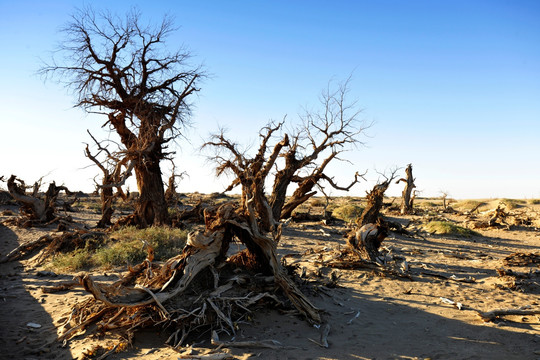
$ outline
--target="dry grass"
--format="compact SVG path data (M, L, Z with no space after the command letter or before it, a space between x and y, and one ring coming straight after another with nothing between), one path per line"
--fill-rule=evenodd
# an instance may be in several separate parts
M354 221L361 215L364 208L355 204L345 204L340 206L333 209L332 211L332 215L337 218L347 222L351 222Z

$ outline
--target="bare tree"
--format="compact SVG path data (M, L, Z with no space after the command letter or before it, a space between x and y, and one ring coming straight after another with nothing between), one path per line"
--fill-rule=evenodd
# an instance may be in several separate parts
M400 209L401 215L407 214L411 214L413 210L413 203L416 196L411 196L412 190L416 187L414 183L415 179L412 174L412 164L408 164L405 170L406 178L399 179L396 183L405 182L405 186L402 195L402 199Z
M381 217L380 212L382 208L384 199L384 195L389 186L396 176L397 169L391 171L390 177L383 174L379 174L386 180L377 182L371 191L367 192L367 204L358 221L357 227L353 228L346 238L349 245L358 256L363 259L373 261L377 261L379 254L379 247L388 234L389 227L386 221Z
M176 168L175 164L171 160L172 166L171 174L168 180L167 188L165 192L165 199L168 205L177 205L179 201L179 197L176 188L177 187L176 180L177 178L182 179L186 174L185 172L179 173L181 174L176 173Z
M170 18L166 16L158 26L146 26L140 23L140 13L132 11L122 18L106 13L96 14L90 7L76 12L63 30L65 38L51 63L44 66L40 71L44 76L53 75L78 95L76 106L90 112L105 114L108 119L104 125L118 134L124 147L126 160L134 162L135 174L140 195L135 213L138 223L143 226L169 222L161 174L160 161L168 156L167 144L180 135L180 130L189 121L192 105L188 100L200 89L196 86L204 75L200 67L189 65L190 53L184 48L172 53L167 50L165 40L175 29Z
M371 223L371 224L375 224L378 222L380 215L379 215L383 205L384 195L389 186L396 176L397 168L396 170L391 171L390 177L384 174L380 174L385 180L376 184L371 191L367 192L367 204L365 208L360 217L359 224L361 226Z
M258 184L260 188L256 193L264 194L264 186L267 177L273 176L272 191L268 198L274 220L289 218L295 209L317 193L314 188L324 180L332 187L342 191L347 191L363 177L357 172L349 185L341 186L325 173L328 165L335 160L344 160L338 157L343 152L360 143L359 137L366 127L358 120L360 112L355 103L347 100L350 78L333 89L330 83L320 97L320 111L306 111L301 118L303 124L289 133L283 134L280 141L271 146L271 139L283 129L284 121L277 124L271 123L261 129L260 136L261 140L256 156L248 161L246 154L238 151L238 146L225 138L223 132L205 145L231 152L233 158L213 157L218 164L218 176L226 170L231 170L235 178L226 191L232 190L235 186L245 184L246 176L231 164L236 164L241 167L251 167L249 177L256 176L262 178ZM292 195L287 200L287 192L293 183L297 185ZM265 164L264 160L267 153L271 154ZM275 173L271 174L272 167L276 169ZM245 164L238 160L241 157Z

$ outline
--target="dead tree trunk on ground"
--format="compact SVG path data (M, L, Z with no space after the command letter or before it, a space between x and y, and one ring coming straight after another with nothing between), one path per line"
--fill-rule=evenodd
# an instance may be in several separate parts
M218 174L228 171L232 171L236 178L233 184L238 183L242 186L242 194L240 206L234 213L233 219L221 216L230 226L231 231L240 241L246 245L247 251L244 257L250 262L258 265L260 269L274 275L274 282L281 288L297 309L311 321L319 324L320 318L317 310L299 290L287 275L276 254L276 248L281 236L281 225L275 217L264 192L264 183L282 148L287 145L288 139L286 135L272 150L270 156L264 156L267 149L267 142L273 133L280 128L281 124L266 128L266 133L261 134L262 143L256 156L252 159L248 158L238 150L236 145L227 140L223 134L213 136L213 141L207 142L204 146L213 146L219 151L227 150L230 155L228 159L218 155L213 159L218 163ZM207 222L207 229L214 227Z
M56 204L58 196L63 189L67 193L71 194L67 188L63 186L56 186L54 182L50 183L48 188L44 195L43 199L36 196L26 194L24 183L20 179L19 181L14 174L7 181L8 190L13 198L21 205L20 210L21 214L26 218L22 226L31 226L34 224L45 224L52 221L56 218Z
M413 207L414 197L415 196L411 197L412 190L416 187L414 183L415 179L413 178L412 171L412 164L409 164L405 170L406 178L402 178L395 183L398 183L402 181L405 182L405 187L402 193L402 199L400 209L401 215L410 214L413 212Z

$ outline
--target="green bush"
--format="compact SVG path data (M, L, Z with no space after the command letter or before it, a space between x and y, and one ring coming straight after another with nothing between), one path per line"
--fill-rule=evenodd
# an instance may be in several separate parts
M362 213L364 209L363 207L353 204L345 204L332 209L332 215L336 218L340 219L347 222L351 222L357 219Z
M427 224L424 227L427 231L433 234L444 235L462 236L463 237L479 236L480 234L470 229L465 228L457 225L451 222L445 221L432 221Z

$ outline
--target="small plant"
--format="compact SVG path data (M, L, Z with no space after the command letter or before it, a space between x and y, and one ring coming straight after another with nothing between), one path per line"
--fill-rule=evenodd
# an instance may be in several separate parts
M353 204L345 204L340 206L333 209L332 214L333 216L346 222L351 222L357 219L362 213L364 209L363 207Z
M423 227L432 234L445 235L461 236L464 237L479 236L480 234L470 229L465 228L448 221L432 221Z
M532 199L528 200L528 203L532 205L540 205L540 199Z

